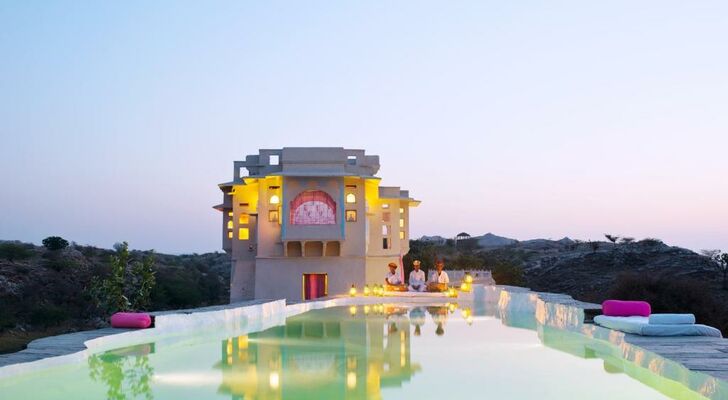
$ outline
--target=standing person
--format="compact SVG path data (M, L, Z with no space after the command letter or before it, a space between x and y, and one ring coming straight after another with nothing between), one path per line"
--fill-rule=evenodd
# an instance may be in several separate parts
M449 283L449 279L448 275L444 270L444 260L440 259L436 261L436 271L431 275L429 283L427 285L428 291L443 291L447 290L447 284Z
M408 287L409 291L420 292L424 292L426 288L426 276L423 270L420 269L421 262L418 259L413 262L413 269L409 275L409 285Z
M397 265L392 262L388 264L389 269L389 273L385 276L385 284L394 286L399 285L402 283L400 279L399 274L396 273Z

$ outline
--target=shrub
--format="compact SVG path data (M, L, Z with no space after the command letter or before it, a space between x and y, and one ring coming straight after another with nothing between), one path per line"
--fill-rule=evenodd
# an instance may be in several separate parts
M26 259L30 257L32 253L27 247L27 246L17 242L2 242L0 245L0 257L1 257L11 262L17 260L22 260Z
M43 265L48 268L52 269L58 272L71 269L78 267L78 263L74 260L61 258L51 257L53 258L46 259Z
M43 246L52 251L56 251L64 249L69 246L69 242L61 237L57 236L52 236L45 238L42 242Z
M92 283L89 294L99 308L106 312L110 312L146 309L150 303L152 290L156 283L154 269L154 256L152 251L140 261L131 261L127 242L114 244L116 252L110 259L111 269L110 275L102 280L95 278Z
M59 325L69 319L68 313L61 307L48 304L50 305L38 306L31 310L30 319L31 324L35 326L40 326L45 328Z
M491 269L492 276L496 283L500 285L508 285L519 286L524 284L523 270L520 266L509 263L500 263Z

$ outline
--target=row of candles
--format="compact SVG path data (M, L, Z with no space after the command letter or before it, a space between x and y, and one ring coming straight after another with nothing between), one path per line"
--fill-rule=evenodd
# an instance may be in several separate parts
M384 285L374 284L371 288L368 284L363 287L363 296L371 296L382 297L384 294ZM459 288L461 292L470 292L472 289L473 278L471 274L467 272L464 277L462 282ZM449 297L457 297L457 292L455 287L448 287L445 291ZM350 296L355 297L358 293L356 286L352 284L352 285L349 291Z

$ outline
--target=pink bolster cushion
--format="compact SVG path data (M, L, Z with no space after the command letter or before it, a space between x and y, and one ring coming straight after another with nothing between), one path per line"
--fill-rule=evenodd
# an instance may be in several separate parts
M111 316L111 323L112 327L117 328L136 328L141 329L150 327L152 322L150 314L144 313L118 312Z
M644 301L633 301L611 300L607 300L602 303L602 313L606 316L616 316L620 317L631 316L641 316L648 317L651 313L651 308L650 304Z

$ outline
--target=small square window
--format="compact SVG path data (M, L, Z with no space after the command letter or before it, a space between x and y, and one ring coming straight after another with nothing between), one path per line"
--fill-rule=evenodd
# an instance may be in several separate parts
M347 157L347 163L350 165L356 165L357 157L354 155L350 155L348 156Z
M240 167L239 172L240 177L247 177L248 175L248 169L245 167Z
M240 214L239 217L239 224L241 225L245 225L249 224L249 214Z
M238 233L238 239L241 240L249 240L249 229L247 228L239 228Z
M233 221L231 220L230 219L227 223L227 229L233 229Z
M399 226L400 228L404 228L405 222L406 221L402 218L400 218L399 222Z
M232 231L228 231L228 239L232 239L233 237L233 233Z
M231 217L233 217L233 213L231 210L229 213L228 211L228 216Z
M400 214L403 214L404 212L404 208L400 207L399 210Z
M280 156L278 155L270 155L269 158L269 164L273 166L275 166L279 165L280 161Z
M348 193L346 196L346 203L351 204L356 203L356 195L353 193Z
M346 222L356 222L357 220L357 211L355 210L346 210Z
M383 238L383 246L382 244L383 249L389 249L389 242L388 238Z
M268 215L268 221L271 222L278 222L279 220L279 212L276 208L276 210L269 210Z
M399 233L399 237L401 240L405 239L405 233L404 231L400 231Z
M387 225L382 225L382 235L385 236L389 234L389 226Z

